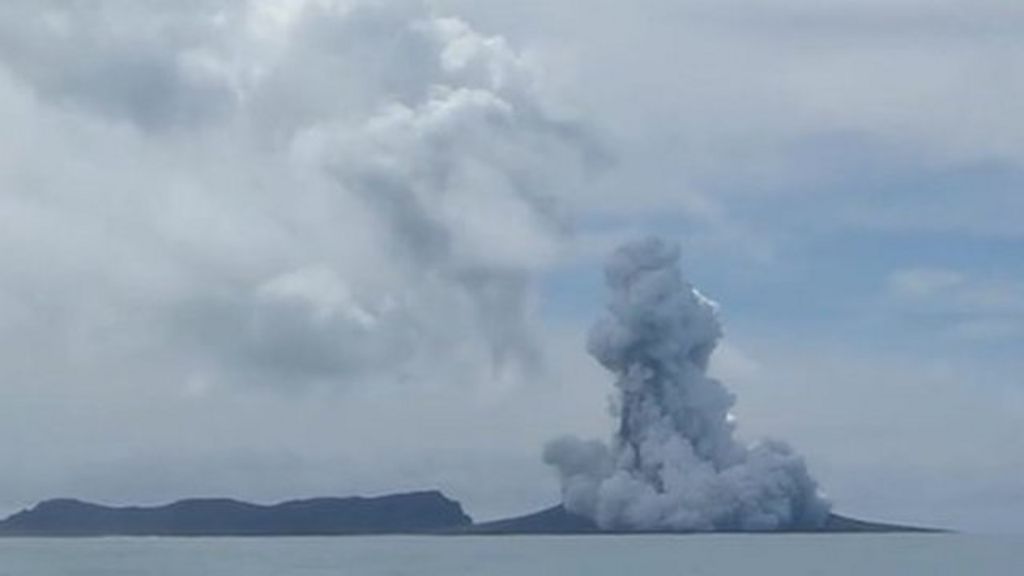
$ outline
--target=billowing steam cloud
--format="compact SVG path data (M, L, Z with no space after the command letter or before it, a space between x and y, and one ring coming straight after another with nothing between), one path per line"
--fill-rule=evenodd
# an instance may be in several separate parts
M385 380L453 380L440 357L453 359L459 378L497 368L509 373L538 367L541 355L531 317L531 277L557 257L562 235L559 195L571 190L583 172L583 135L546 101L536 65L502 37L482 34L457 17L438 13L423 0L334 0L226 3L213 0L158 4L103 0L80 4L12 0L0 6L0 110L9 134L33 134L32 142L12 136L0 144L12 151L0 163L0 283L0 314L36 309L20 301L56 286L75 286L67 298L83 300L18 324L0 323L0 342L16 341L29 327L52 326L51 342L79 335L92 346L104 341L105 323L74 311L96 306L101 317L138 318L136 313L114 313L126 303L151 315L122 329L166 340L152 346L152 356L169 357L180 382L253 383L286 387ZM29 255L52 264L37 271L78 274L72 279L18 271ZM56 154L68 170L51 169Z
M543 376L543 334L537 329L534 278L561 257L565 203L587 171L589 133L552 96L544 67L513 40L482 31L432 0L188 0L181 2L4 0L0 5L0 259L0 438L34 433L34 443L0 443L0 512L58 493L112 501L173 499L187 494L222 493L267 501L300 493L374 491L437 485L456 468L422 445L476 449L480 442L417 418L448 418L467 428L470 417L499 425L472 406L500 395L512 398L520 382ZM413 421L427 436L401 433ZM367 442L334 442L364 434Z
M544 460L557 467L561 475L564 506L570 511L592 518L604 529L655 530L731 530L764 531L821 526L830 508L820 495L801 457L783 443L769 440L749 447L737 442L730 410L736 398L719 382L706 374L710 357L722 333L715 304L700 294L681 276L677 248L654 238L621 246L611 257L606 268L606 281L613 294L605 316L591 328L588 345L590 353L616 376L617 394L615 408L620 424L611 444L568 437L551 442L545 449Z

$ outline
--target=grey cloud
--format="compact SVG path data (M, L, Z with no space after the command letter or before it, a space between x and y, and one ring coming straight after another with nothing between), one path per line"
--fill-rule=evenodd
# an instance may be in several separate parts
M679 250L655 238L624 244L609 257L605 277L612 296L605 315L590 330L587 350L616 377L615 413L619 421L610 446L566 436L547 445L544 460L559 469L564 505L570 511L590 517L605 529L714 531L719 530L766 531L820 526L830 510L802 458L783 442L765 441L748 447L734 439L733 394L718 381L706 375L710 358L722 333L715 304L705 298L683 278L678 264Z
M0 52L6 65L27 81L44 97L58 103L82 106L113 119L123 119L147 129L173 128L203 124L231 113L235 105L236 94L226 70L215 66L220 50L216 40L218 33L216 4L211 2L188 2L153 10L119 1L105 1L89 5L52 2L8 2L0 13Z
M0 435L32 440L0 444L0 467L21 471L5 484L0 506L7 509L56 494L149 499L180 491L220 490L237 482L243 452L263 475L279 461L311 472L268 478L256 496L288 497L289 487L323 493L453 482L460 472L438 470L422 442L480 450L454 422L480 430L517 429L513 410L478 411L477 406L520 401L509 389L543 378L533 278L557 257L563 232L559 204L585 171L581 133L543 101L534 67L502 38L481 35L457 18L439 18L418 3L319 2L282 14L263 14L264 3L160 5L114 2L73 4L8 3L0 11L4 28L0 46L0 151L0 376L5 396ZM502 453L528 461L539 439L525 433L474 456L490 468ZM360 481L341 463L351 456L366 473ZM167 483L155 479L167 465L179 469ZM366 435L366 447L338 440ZM420 434L408 435L409 421L424 424ZM403 465L423 468L416 475L402 474ZM345 471L348 484L333 483ZM478 486L468 496L483 500Z
M70 206L86 200L72 191L82 186L98 191L98 204L87 207L87 235L77 248L92 266L89 278L107 287L83 286L115 311L130 294L134 271L99 258L126 249L163 267L171 282L156 294L135 294L150 320L184 351L180 361L232 381L349 381L370 371L428 370L426 359L466 345L484 363L537 365L540 349L532 342L530 274L553 260L562 231L555 205L567 187L576 185L583 163L578 139L568 136L571 124L552 115L535 89L533 68L502 38L482 36L458 19L437 17L418 2L310 3L285 14L263 14L259 5L198 4L151 11L109 1L91 6L8 6L7 27L26 19L25 28L8 37L4 61L47 102L72 100L78 113L67 116L40 105L37 115L65 132L82 123L82 138L98 146L65 151L84 167L77 183L30 174L53 200L43 206L19 188L8 203L32 206L47 218L71 221ZM347 292L363 317L337 308L324 312L316 290ZM117 129L123 119L145 128L188 128L219 119L217 131L129 133ZM208 88L195 84L183 66L196 58L217 74ZM54 247L64 249L67 241L54 229ZM275 293L282 282L306 288ZM31 164L15 173L42 169Z
M973 176L989 187L988 170L1016 171L1022 164L1017 95L1024 79L1015 63L1024 44L1010 32L1023 18L1020 8L1001 2L837 2L738 2L728 3L639 1L626 4L602 1L591 3L586 26L578 26L578 11L568 3L522 3L495 11L457 0L441 0L442 5L458 7L487 26L512 26L545 63L560 72L554 85L561 98L578 103L619 153L615 170L575 206L580 213L618 219L619 225L648 226L669 218L689 229L700 228L699 241L738 251L785 242L786 231L767 229L775 219L762 217L766 210L783 219L790 213L828 228L847 225L847 210L827 203L798 203L775 211L821 162L813 151L840 133L870 143L891 165L823 168L842 177L816 183L823 193L855 178L870 178L874 169L936 174L952 168L950 178L969 186ZM896 221L890 203L899 208L898 222L926 229L982 230L989 225L1003 235L1019 229L1008 218L1020 202L1013 178L1007 178L1008 186L985 191L983 201L970 202L978 190L948 191L924 206L916 200L915 182L901 182L899 190L887 189L880 201L855 203L866 191L845 189L828 201L852 202L861 221Z
M828 4L796 1L777 3L771 6L755 1L736 3L729 6L691 4L682 10L690 18L704 20L726 28L741 29L757 35L769 35L785 43L836 43L867 39L899 43L927 40L968 40L983 38L1010 38L1024 20L1024 12L1017 6L995 1L965 3L953 0L933 2L925 6L913 1L877 2L842 1Z

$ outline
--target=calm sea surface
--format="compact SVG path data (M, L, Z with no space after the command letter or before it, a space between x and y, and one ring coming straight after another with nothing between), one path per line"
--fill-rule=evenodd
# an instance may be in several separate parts
M330 575L409 576L460 575L485 576L603 575L632 576L663 574L703 576L734 575L882 575L975 576L1024 574L1024 538L953 535L926 535L710 536L556 537L396 537L203 539L155 538L64 539L0 539L0 576L153 576L176 575L225 576L297 576Z

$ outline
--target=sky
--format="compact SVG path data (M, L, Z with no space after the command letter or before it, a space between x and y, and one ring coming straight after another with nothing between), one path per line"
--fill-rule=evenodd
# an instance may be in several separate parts
M740 437L784 439L800 451L839 513L982 532L1024 532L1024 222L1024 35L1024 7L993 0L739 0L535 1L487 3L464 0L191 0L169 3L10 0L0 7L0 268L0 509L9 512L56 495L114 503L157 503L190 496L231 496L265 502L297 497L441 488L480 520L541 508L559 500L557 475L540 461L544 442L566 433L607 438L613 426L607 407L613 379L585 354L585 333L605 303L601 261L620 241L656 233L679 243L685 275L720 306L726 335L711 369L736 395Z

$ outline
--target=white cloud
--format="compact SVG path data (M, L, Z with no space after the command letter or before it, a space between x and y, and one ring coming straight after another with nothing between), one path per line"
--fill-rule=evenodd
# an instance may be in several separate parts
M29 161L10 164L6 203L26 243L45 235L49 243L8 247L55 264L57 274L81 264L93 278L77 291L97 290L112 308L121 306L131 283L147 283L137 296L149 313L173 315L178 337L205 342L204 355L231 358L253 326L267 323L265 304L272 301L293 325L295 341L333 340L323 352L346 347L345 339L374 339L381 329L366 330L370 313L357 306L330 317L340 330L321 333L325 307L336 306L340 285L350 292L372 294L375 308L388 307L393 331L418 333L398 338L409 348L443 325L444 340L481 340L503 359L535 355L526 324L529 307L528 273L550 261L558 247L559 219L548 206L575 178L578 153L529 86L530 69L502 38L481 36L455 18L437 19L416 4L317 3L272 19L279 28L278 42L264 50L250 20L270 17L253 6L223 11L203 3L152 12L110 1L89 7L8 7L7 26L26 21L3 47L14 106L6 109L40 140L30 149L14 138L4 145ZM223 99L191 81L203 70L225 70ZM306 321L298 308L280 309L285 295L314 309ZM192 99L204 106L217 101L218 114L193 116ZM299 283L297 278L310 269L321 269L318 283ZM80 252L74 264L54 262L71 250ZM120 250L136 264L112 261ZM229 76L245 80L229 89ZM284 328L273 322L260 333ZM191 328L179 320L194 317Z
M794 228L916 230L1019 238L1020 227L1012 216L1020 211L1019 179L1011 173L1024 167L1018 95L1024 80L1017 63L1024 44L1013 32L1024 20L1021 9L1003 2L764 2L746 1L721 3L649 1L589 3L582 26L579 7L570 2L522 3L497 9L461 0L437 0L443 6L456 6L484 25L512 28L552 72L548 90L584 109L615 152L614 164L598 187L574 205L580 212L644 223L672 218L678 228L701 228L700 236L738 254L755 245L763 252L754 259L773 262L772 253L785 250ZM835 148L835 158L828 158L829 140L863 142L865 150ZM860 157L867 153L879 154L886 162L865 165ZM1007 182L993 184L987 170L1007 172ZM932 176L930 181L910 180L900 170Z
M404 440L420 410L439 427L415 438L472 450L477 440L437 423L449 417L484 428L473 412L485 398L541 377L532 277L557 256L563 232L558 200L580 181L584 142L550 110L532 85L533 68L502 37L481 35L456 18L438 18L418 2L308 2L299 9L255 3L190 2L159 7L113 0L85 5L8 3L0 11L0 121L7 127L0 139L0 377L5 397L0 436L35 438L29 445L0 444L0 467L25 470L3 484L5 506L62 493L148 498L227 489L246 466L268 475L282 460L297 471L299 490L334 492L342 464L354 460L366 469L379 460L379 489L396 488L402 459L429 461ZM289 496L287 475L278 471L252 489L255 496ZM406 482L453 482L460 472L429 467ZM322 412L303 415L312 396L324 401ZM196 469L158 480L160 468ZM372 436L364 450L344 439ZM370 487L353 477L349 489Z

